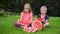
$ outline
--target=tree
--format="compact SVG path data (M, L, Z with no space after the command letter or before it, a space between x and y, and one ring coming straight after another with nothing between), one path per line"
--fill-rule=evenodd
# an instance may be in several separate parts
M43 5L47 6L48 10L47 14L51 16L60 16L59 13L60 15L60 7L59 9L60 5L59 6L60 1L59 3L60 0L0 0L0 8L2 8L6 11L12 12L19 13L23 10L23 7L25 3L30 3L34 14L36 15L36 14L40 13L39 10L40 12L40 7ZM53 14L52 15L52 13L53 13Z

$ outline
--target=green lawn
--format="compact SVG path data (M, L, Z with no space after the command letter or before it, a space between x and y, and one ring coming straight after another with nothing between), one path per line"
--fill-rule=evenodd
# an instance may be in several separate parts
M23 30L22 28L18 28L14 27L13 23L17 21L18 18L19 20L19 16L18 15L14 16L16 15L9 15L5 16L0 16L0 34L60 34L60 17L50 17L49 21L50 25L50 27L48 28L44 28L40 31L39 31L32 33L28 33L24 31ZM35 17L35 16L34 15L34 17Z

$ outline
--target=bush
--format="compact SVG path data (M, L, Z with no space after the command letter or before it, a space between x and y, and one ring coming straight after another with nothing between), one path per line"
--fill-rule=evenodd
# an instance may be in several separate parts
M0 16L3 16L5 14L4 10L1 10L0 12Z
M16 13L6 11L2 10L1 12L0 10L0 16L9 15L18 15L20 14Z

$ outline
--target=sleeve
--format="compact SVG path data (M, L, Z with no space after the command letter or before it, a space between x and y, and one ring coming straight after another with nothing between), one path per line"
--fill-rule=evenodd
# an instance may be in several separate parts
M22 13L21 11L20 16L23 16L23 12Z
M32 12L30 16L33 16L33 14Z
M45 20L48 20L49 18L49 16L47 14L45 17Z
M39 15L38 13L37 18L40 18L40 14Z

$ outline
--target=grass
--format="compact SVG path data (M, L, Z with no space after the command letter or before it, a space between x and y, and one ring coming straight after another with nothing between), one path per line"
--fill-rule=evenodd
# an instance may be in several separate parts
M22 28L18 28L14 27L13 23L17 21L18 18L19 20L19 15L8 15L6 16L0 16L0 34L60 34L60 17L50 17L49 21L50 25L50 27L48 28L44 28L40 31L38 31L34 33L28 33L24 31L23 30ZM34 17L35 19L35 16Z

